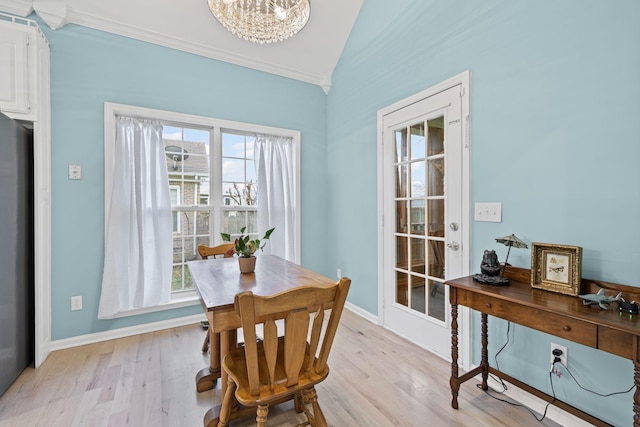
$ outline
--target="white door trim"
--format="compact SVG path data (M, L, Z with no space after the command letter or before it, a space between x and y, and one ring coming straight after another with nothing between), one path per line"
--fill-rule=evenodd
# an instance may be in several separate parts
M37 369L46 359L51 351L52 322L51 317L51 204L51 128L50 83L50 50L47 39L41 34L42 40L36 44L38 59L38 109L37 120L33 122L34 130L33 140L34 170L34 318L34 365Z
M461 97L462 117L464 122L462 128L462 224L466 225L462 231L461 247L465 248L462 275L470 275L470 241L471 237L470 198L470 176L471 172L470 155L470 71L467 70L463 72L420 92L381 109L377 113L377 172L378 204L377 208L378 218L378 323L384 326L384 253L383 248L384 202L385 198L383 177L384 165L383 138L383 117L391 113L458 85L462 88ZM471 322L470 310L461 307L458 319L461 346L460 363L464 370L469 369L471 358L470 332Z

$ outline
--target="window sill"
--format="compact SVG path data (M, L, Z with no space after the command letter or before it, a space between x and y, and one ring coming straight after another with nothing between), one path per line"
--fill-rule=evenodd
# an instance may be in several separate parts
M192 306L199 304L199 298L196 290L182 292L175 294L173 294L170 302L165 304L152 307L131 310L119 313L111 317L113 319L162 311Z

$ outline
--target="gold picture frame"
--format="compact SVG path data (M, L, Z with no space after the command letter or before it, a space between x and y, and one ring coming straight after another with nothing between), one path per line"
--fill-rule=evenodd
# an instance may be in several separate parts
M569 295L576 296L580 293L581 277L581 268L582 248L578 246L552 244L533 242L531 254L531 287Z

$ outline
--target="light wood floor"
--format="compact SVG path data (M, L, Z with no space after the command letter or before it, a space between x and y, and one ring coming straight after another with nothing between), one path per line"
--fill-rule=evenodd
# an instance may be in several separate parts
M0 399L0 426L134 426L201 427L204 413L211 406L220 402L220 385L214 390L198 394L195 389L195 373L208 364L208 356L200 352L204 332L198 325L194 325L53 352L39 370L28 368ZM450 366L447 362L350 312L345 310L329 361L331 372L327 380L317 387L319 400L328 421L334 427L357 426L367 427L430 426L557 426L549 420L539 423L525 410L494 400L476 387L473 380L462 385L459 410L451 409L449 384ZM271 410L268 426L291 425L304 420L294 410L291 403ZM243 427L254 425L253 419L234 424Z

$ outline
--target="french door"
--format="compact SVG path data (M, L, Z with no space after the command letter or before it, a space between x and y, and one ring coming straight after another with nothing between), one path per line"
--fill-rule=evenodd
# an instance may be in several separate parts
M463 83L449 82L445 87L437 87L417 99L413 97L391 107L379 114L379 125L381 129L382 207L382 225L380 238L382 321L384 326L441 356L449 359L451 346L449 294L444 280L468 274L468 228L468 150L465 146L467 115L465 117L465 87Z

